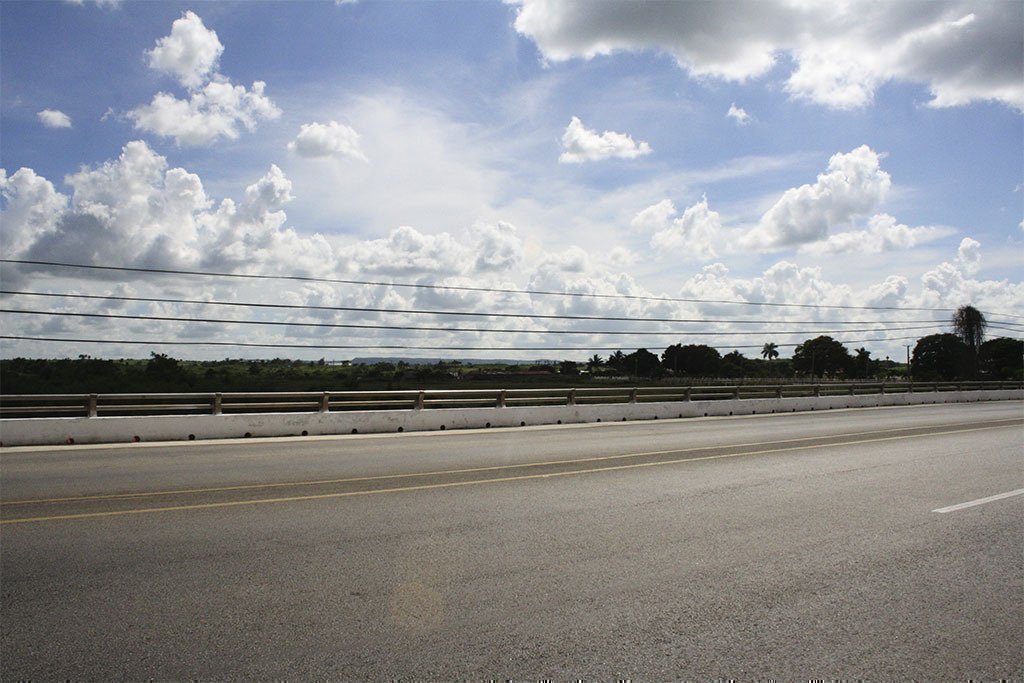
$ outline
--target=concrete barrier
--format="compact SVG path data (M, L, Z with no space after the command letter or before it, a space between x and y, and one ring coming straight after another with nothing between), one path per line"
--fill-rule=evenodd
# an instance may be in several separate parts
M651 402L585 405L361 411L343 411L319 413L286 413L107 417L19 418L0 420L0 446L42 445L221 439L228 438L427 431L475 428L504 428L521 426L800 412L846 408L1024 399L1024 389L926 392L870 395Z

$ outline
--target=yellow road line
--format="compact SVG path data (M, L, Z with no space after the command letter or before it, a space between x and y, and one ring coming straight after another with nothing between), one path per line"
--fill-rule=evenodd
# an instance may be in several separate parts
M498 465L481 467L397 474L273 483L246 484L216 487L210 487L113 494L103 494L52 498L0 501L0 507L21 506L32 504L49 504L166 496L296 487L377 481L390 479L419 478L444 475L467 474L499 470L599 462L641 457L647 457L677 453L687 453L712 449L741 448L808 441L826 438L849 438L868 435L910 431L926 428L919 426L837 434L826 436L800 437L775 441L744 443L721 446L705 446L590 457L585 458ZM1017 417L990 421L1001 423L1022 423ZM971 422L944 425L955 428L976 424Z
M521 481L625 470L701 461L742 457L834 447L903 440L944 434L972 432L1003 428L1004 424L983 427L938 431L912 435L894 436L835 443L817 444L685 458L662 461L628 464L559 472L419 485L362 491L329 493L251 500L131 509L127 510L72 514L0 520L0 525L122 516L127 515L233 507L363 496L420 491L476 485Z

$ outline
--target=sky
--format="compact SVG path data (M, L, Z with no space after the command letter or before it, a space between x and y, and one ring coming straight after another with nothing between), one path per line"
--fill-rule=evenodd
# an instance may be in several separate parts
M800 2L779 0L599 3L564 0L404 2L62 2L0 2L0 211L0 298L3 357L145 357L155 352L182 358L421 356L581 359L644 347L657 352L674 343L703 343L756 358L767 341L789 357L793 345L822 333L896 360L922 335L948 331L953 308L971 304L987 314L993 336L1024 337L1024 3L1017 1ZM31 264L26 261L103 267L88 269ZM147 269L222 275L157 274Z

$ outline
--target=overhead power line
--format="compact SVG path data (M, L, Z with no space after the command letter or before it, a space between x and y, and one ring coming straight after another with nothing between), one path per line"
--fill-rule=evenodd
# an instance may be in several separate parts
M192 270L90 265L38 260L0 259L0 263L58 268L81 269L101 271L240 279L289 281L434 290L439 290L584 298L707 304L848 310L887 310L950 313L957 309L895 306L863 306L832 304L808 304L756 301L647 296L643 295L586 293L543 290L399 282L393 282L291 275L247 274ZM1020 315L992 313L985 311L987 315L1000 315L1004 317L1024 318Z
M303 305L255 302L244 302L175 298L77 294L0 290L0 295L23 296L126 302L216 306L290 310L399 314L404 315L427 315L465 317L524 318L554 320L578 320L616 322L638 322L710 324L779 324L840 325L863 324L883 325L894 324L946 324L946 320L906 320L888 321L866 320L823 320L736 319L728 318L639 318L628 316L611 316L527 313L409 309L351 306ZM1015 325L1019 323L1008 322L1004 324Z
M80 318L213 324L326 328L462 333L466 332L477 333L554 334L560 335L661 336L677 335L688 336L763 336L767 334L778 336L813 334L876 333L933 329L939 324L920 326L904 326L892 328L859 328L836 330L786 330L729 332L723 331L582 330L546 329L541 330L506 328L456 328L433 326L420 326L348 323L303 322L285 321L266 321L247 319L196 318L132 314L94 313L21 309L0 309L0 313Z

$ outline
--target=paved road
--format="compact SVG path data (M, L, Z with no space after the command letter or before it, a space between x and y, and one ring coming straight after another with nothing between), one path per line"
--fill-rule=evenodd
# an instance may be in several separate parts
M681 678L1024 678L1024 494L941 513L934 510L1024 489L1024 403L1001 402L764 416L419 434L0 451L0 609L0 673L3 679L101 678Z

